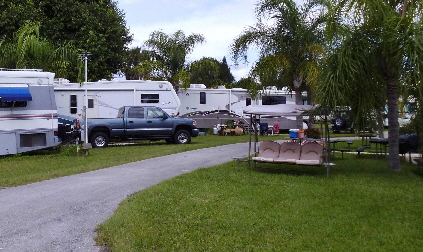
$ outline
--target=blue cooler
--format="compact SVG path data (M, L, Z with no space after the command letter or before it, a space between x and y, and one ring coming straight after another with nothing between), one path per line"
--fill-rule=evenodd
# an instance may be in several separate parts
M290 138L298 138L299 129L290 129L289 132Z

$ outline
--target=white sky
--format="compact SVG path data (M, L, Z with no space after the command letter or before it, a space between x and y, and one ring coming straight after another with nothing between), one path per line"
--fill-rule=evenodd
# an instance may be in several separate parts
M256 20L254 11L258 0L117 0L119 9L124 12L127 25L134 39L130 47L142 46L152 32L157 30L161 30L169 35L181 29L187 35L194 33L202 34L206 39L205 43L197 45L192 53L188 57L188 61L192 61L197 60L203 57L211 57L220 61L225 56L232 73L237 80L243 77L246 77L252 64L257 58L256 54L252 49L249 55L249 64L242 64L237 66L233 66L230 53L229 48L234 39L240 35L247 28L255 24Z

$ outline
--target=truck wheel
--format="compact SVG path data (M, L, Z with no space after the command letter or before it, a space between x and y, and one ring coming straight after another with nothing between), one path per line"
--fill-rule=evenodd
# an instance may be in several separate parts
M339 127L343 126L344 122L344 119L343 118L339 116L339 118L338 116L335 120L335 125Z
M191 136L189 132L185 130L178 130L174 136L174 142L177 144L186 144L190 143L191 139Z
M109 138L108 135L102 132L96 132L98 133L94 133L91 138L91 143L93 148L103 148L107 147L109 142Z

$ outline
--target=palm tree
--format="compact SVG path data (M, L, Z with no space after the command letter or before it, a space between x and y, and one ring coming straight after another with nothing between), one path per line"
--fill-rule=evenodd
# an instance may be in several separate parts
M421 20L422 14L422 2L418 0L322 0L313 2L321 4L327 9L327 26L330 56L326 62L326 70L325 77L319 87L319 103L326 104L331 107L350 101L355 101L357 114L374 110L379 111L383 109L387 100L388 108L389 142L389 168L396 171L400 170L399 148L398 100L402 89L416 88L423 94L421 85L423 61L423 32Z
M194 48L195 44L201 43L205 41L204 37L200 34L193 34L186 36L183 31L179 30L173 34L169 35L161 31L155 31L151 33L149 38L144 44L152 50L153 50L156 55L158 55L157 60L162 61L164 67L166 79L170 82L177 88L179 83L178 76L178 72L182 71L185 67L186 57Z
M4 37L0 42L0 67L7 68L40 69L47 71L55 72L57 77L76 79L76 76L82 76L82 61L78 59L78 51L70 45L61 45L57 46L51 43L44 38L40 38L39 34L40 24L27 23L16 32L13 38L8 38Z
M263 86L270 86L287 87L295 91L296 104L303 104L301 92L307 90L311 91L310 87L317 79L318 60L323 54L322 35L319 30L320 20L313 17L310 13L311 10L309 5L299 6L292 0L261 0L256 10L258 22L254 27L251 27L245 31L234 41L231 48L234 59L237 60L245 57L249 46L254 45L260 49L260 58L256 65L252 74L258 77ZM273 24L267 25L260 21L264 18L268 18ZM302 120L297 120L298 127L302 127Z

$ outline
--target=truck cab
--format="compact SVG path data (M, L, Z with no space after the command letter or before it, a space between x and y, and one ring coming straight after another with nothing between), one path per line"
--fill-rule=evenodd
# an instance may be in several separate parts
M117 118L104 118L88 119L88 130L89 140L93 147L106 147L111 139L134 139L157 140L163 139L170 143L186 144L190 142L192 137L198 136L199 131L196 127L196 122L190 119L174 117L171 117L159 107L151 106L126 106L120 108L118 114Z

